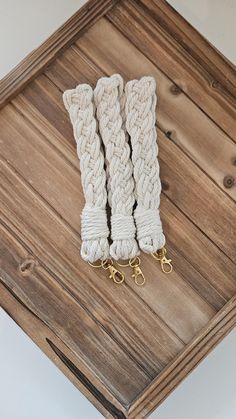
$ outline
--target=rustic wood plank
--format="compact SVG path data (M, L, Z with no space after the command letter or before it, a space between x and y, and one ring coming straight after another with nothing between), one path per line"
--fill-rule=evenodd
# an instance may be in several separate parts
M78 195L71 186L71 183L78 184L80 180L76 181L74 172L69 175L70 169L69 165L66 171L64 161L60 156L56 156L44 141L40 144L40 135L30 131L28 126L24 128L24 122L17 113L13 119L13 110L8 106L2 112L0 120L0 128L2 119L4 120L5 128L4 140L7 144L3 151L3 158L13 165L14 158L7 149L8 139L13 133L12 129L15 127L15 135L21 136L20 145L22 151L27 147L32 159L37 149L37 163L41 168L42 175L39 180L37 175L38 169L33 167L29 174L26 170L25 161L18 156L14 159L20 163L15 168L23 178L27 172L28 181L50 205L51 208L56 205L56 211L61 219L65 219L67 230L71 224L74 231L80 231L80 219L79 214L82 208L83 202L81 188ZM206 322L214 313L213 309L204 302L198 295L193 292L176 272L172 276L172 278L167 279L164 274L158 272L158 282L152 281L146 288L149 297L155 295L155 287L157 286L159 298L150 299L152 310L157 313L174 332L178 332L182 340L189 341L192 337ZM153 260L148 257L147 264L147 270L149 278L156 278L158 268ZM170 304L170 298L175 301L170 312L170 319L165 314L165 304ZM45 175L49 179L54 179L52 191L50 182L45 182ZM185 330L180 327L185 317L187 324ZM66 198L64 203L65 207L61 205L62 198L57 199L57 197L65 196ZM59 175L59 172L64 173L63 182ZM39 140L32 143L33 136ZM10 119L12 120L11 126L6 122ZM179 312L179 316L174 315L177 309ZM39 144L42 148L40 153L38 148ZM68 259L72 255L68 250ZM191 315L186 316L188 309ZM62 167L57 173L57 167ZM71 209L67 209L68 202ZM32 149L35 143L36 150ZM72 239L69 235L67 241ZM56 164L56 158L60 161ZM92 280L96 283L96 277ZM192 312L195 311L195 319ZM50 157L54 154L54 159ZM55 241L55 237L50 239ZM40 156L47 156L47 160L46 158ZM46 235L49 236L49 230Z
M219 191L217 187L209 180L205 174L196 167L189 161L188 165L188 160L184 154L180 152L179 148L175 147L174 144L175 135L172 132L171 141L172 139L173 161L174 165L175 160L179 161L184 159L186 166L191 166L191 170L194 174L196 171L196 180L195 182L199 183L200 179L202 179L200 189L201 193L200 200L202 199L202 209L208 213L208 220L202 213L200 216L200 210L198 213L199 218L198 223L194 217L194 213L196 213L196 205L195 207L196 196L192 202L194 207L188 214L188 209L190 209L191 205L189 193L184 192L180 199L180 194L175 195L175 202L182 211L183 209L183 200L186 199L186 203L184 211L205 233L209 233L209 237L214 241L223 249L225 253L235 261L236 260L235 241L233 237L235 229L235 220L234 203L229 200L224 194ZM219 201L222 202L221 214L218 220L218 215L212 208L213 212L211 218L212 224L211 226L210 219L209 208L205 208L205 202L207 202L209 198L212 194L216 194L212 202L216 202L218 206ZM202 141L200 147L200 152L196 145L199 141L199 138L192 140L191 148L191 152L195 142L195 144L196 156L209 156L211 155L211 144L207 150L201 151L204 146ZM81 48L82 45L86 46L87 55L92 48L93 61L101 49L97 48L97 53L93 48L89 42L87 42L87 38L90 36L87 32L81 42L77 42ZM100 67L103 66L103 70L107 70L109 73L114 71L114 66L111 59L109 62L109 67L106 67L107 60L106 59L107 55L103 56L103 48L102 50L99 63ZM232 223L229 229L229 235L225 235L225 221L223 224L223 218L220 217L225 216L225 205L231 208L231 214L230 219L226 222ZM134 70L130 71L127 70L125 74L122 71L122 74L131 79L134 75ZM178 192L183 185L183 179L179 179L180 183L175 181L175 186L178 185ZM126 56L126 59L122 65L123 70L130 65L126 63L130 60ZM205 157L201 157L201 161L199 158L199 164L204 164L207 171L207 164L202 163ZM209 125L208 137L212 129L214 130L214 126ZM182 171L184 174L185 180L184 178L185 184L188 176L187 172ZM190 131L185 142L187 146L188 143L187 138L191 138L191 131ZM220 172L221 169L214 167L214 172ZM227 147L222 148L223 151L228 149L228 141L227 143ZM166 155L166 159L170 161L171 157ZM229 165L229 158L227 163L225 163L225 167ZM215 137L212 135L212 141L215 141ZM209 163L209 171L211 170L210 161ZM174 158L174 154L176 151L176 158ZM205 222L204 227L200 225ZM225 244L222 243L222 238L225 242ZM219 137L219 142L223 143ZM168 170L173 170L170 166ZM96 31L97 38L99 36ZM132 66L132 69L137 67ZM202 192L205 188L205 193ZM103 32L101 29L99 33ZM180 175L181 173L181 166L180 168ZM220 230L215 231L216 228ZM187 125L189 125L189 119ZM220 223L222 226L220 229ZM207 157L206 162L209 158ZM219 211L221 209L218 207ZM207 144L207 141L204 142ZM194 194L194 191L191 192ZM101 40L99 37L99 41ZM185 109L186 112L186 106Z
M47 90L50 90L48 86L47 87L46 85L45 90L49 91ZM81 67L81 63L78 63L78 67ZM60 117L60 119L61 119L61 118ZM232 275L231 276L232 278Z
M64 68L63 77L58 79L57 74L60 72L55 70L59 62L55 62L46 72L47 76L63 91L69 87L68 83L72 82L73 87L77 82L84 82L84 75L86 78L86 71L89 72L91 82L92 84L96 83L96 78L104 74L96 66L92 75L91 70L94 69L83 54L79 53L72 46L66 53L66 59L72 59L69 63L73 63L73 65L66 68ZM222 274L225 278L224 283L231 277L233 281L230 286L231 290L229 296L232 297L235 291L235 266L231 263L231 275L229 272L225 272L225 266L228 266L228 259L226 258L220 269L220 276L215 272L207 277L210 282L214 277L222 278ZM200 264L201 258L196 260L196 264L204 276L209 271L204 268L209 262L204 251L202 251L203 244L199 244L199 248L189 255L189 249L193 247L193 242L191 246L187 245L185 257L189 257L189 261L200 257L200 254L205 255L205 259ZM218 256L212 254L212 259L219 262L223 254L216 249L206 239L205 246L209 246L214 248L214 252L218 252ZM59 67L61 71L62 66L63 68L64 55L60 60ZM164 191L168 188L168 184L163 180ZM183 236L181 239L176 241L182 245ZM78 67L82 71L82 75L77 72ZM197 230L191 236L196 238ZM205 237L200 234L201 240L205 240ZM70 73L68 81L67 72L67 68ZM90 70L87 70L89 65L90 64ZM169 237L171 238L172 234L170 232ZM173 230L177 230L176 229L173 225ZM221 292L224 287L222 284ZM166 215L166 209L164 211Z
M164 10L163 2L155 2L155 6L151 0L144 3L149 8L143 7L142 1L126 0L118 3L107 15L110 21L141 51L176 84L180 91L182 90L221 127L235 140L236 139L235 124L235 103L236 85L235 68L223 59L218 56L217 65L214 57L212 66L211 61L212 48L206 40L207 48L204 50L205 58L203 52L196 54L194 47L195 38L197 33L192 27L190 38L186 39L186 26L183 27L184 18L182 18L181 28L180 32L177 28L176 20L166 5L168 11Z
M83 59L80 60L80 57L78 57L78 50L74 44L68 49L43 72L49 79L53 80L57 80L57 84L60 90L64 90L64 86L74 86L76 80L76 83L80 82L92 84L94 87L98 79L101 75L101 70L96 67L96 65L92 66L91 60L87 60L85 55L83 55ZM80 61L83 64L80 68Z
M194 104L186 95L183 91L177 90L172 81L149 60L111 24L103 17L80 39L76 43L80 50L92 60L103 71L108 74L115 72L120 72L127 79L138 78L145 74L150 74L156 79L158 93L157 122L162 131L171 135L171 139L213 179L227 194L236 200L236 186L231 188L227 188L224 181L225 177L230 174L236 180L236 166L232 164L236 154L236 144ZM107 41L107 33L109 33L109 44Z
M38 317L46 324L50 325L50 329L75 353L80 355L88 366L98 373L101 381L110 389L115 388L115 397L125 406L146 386L150 379L141 368L139 368L129 355L125 353L108 333L103 328L98 326L97 322L66 292L52 273L38 260L31 259L30 269L24 268L23 262L29 259L27 249L22 249L22 245L12 236L8 229L1 229L1 252L5 257L1 259L2 279L9 289L13 289L16 296Z
M33 79L51 62L53 61L58 54L73 43L75 39L82 35L86 29L102 16L115 4L116 0L88 0L85 5L81 8L43 43L23 60L0 81L0 109L11 99L15 96Z
M77 65L75 65L74 69L79 68L86 77L86 68L88 68L88 65L85 66L85 64L83 60L78 54L74 53L77 58ZM61 99L57 92L54 93L52 85L46 84L45 88L54 98L58 97L59 102ZM65 69L63 76L64 80L65 78L64 85L62 81L63 80L59 81L59 85L61 84L62 91L69 87L67 84L68 81L66 75L67 73ZM91 82L94 83L98 74L96 69L92 77L91 71L90 67L89 73L91 78ZM58 80L56 76L52 74L50 69L47 70L47 75L51 77L54 81L54 82L58 83ZM37 106L38 108L44 115L48 117L44 111L45 107L38 105L37 101L34 101L34 106ZM234 267L231 266L231 272L230 276L228 271L224 276L234 278L234 274L233 273ZM81 79L77 78L79 76L76 72L73 86L76 82L76 80L83 82L83 74ZM64 137L69 140L68 136L73 134L69 133ZM219 255L215 258L218 262L220 260ZM57 62L51 66L54 68L57 66ZM28 103L28 109L33 108ZM225 264L228 267L227 259L226 257ZM234 288L234 282L232 285L231 292ZM28 97L32 100L32 94ZM221 273L220 276L223 274L222 269L220 269ZM206 271L204 267L201 272ZM195 255L191 255L192 258L195 258ZM65 118L62 115L60 118L61 119ZM215 277L216 273L213 275L209 275ZM43 114L39 113L40 117ZM47 83L46 82L45 79L43 83ZM205 260L203 266L204 266L206 262ZM70 66L70 72L72 72ZM70 82L72 81L70 76ZM196 236L195 232L193 236ZM70 51L68 49L67 53ZM216 276L219 278L219 275ZM163 183L165 184L165 180ZM189 249L189 247L186 248ZM232 294L229 295L232 296ZM68 58L68 53L67 56ZM199 248L200 250L200 245ZM31 103L32 106L32 102Z
M160 143L160 159L162 167L163 178L168 186L166 194L201 230L205 234L235 263L236 261L236 253L235 232L236 225L235 220L235 203L224 195L214 183L196 166L182 153L179 150L172 141L167 141L160 130L159 133Z
M163 197L162 201L163 207L163 216L168 237L168 241L171 245L171 252L174 252L174 257L176 268L181 267L180 273L184 278L188 282L214 307L218 309L230 298L233 296L236 290L235 271L235 267L230 260L221 253L218 248L211 243L207 239L169 200ZM74 160L74 147L67 148L67 144L71 145L70 138L62 136L34 106L22 95L17 98L13 102L17 109L22 112L24 116L38 128L53 146L58 148L68 161ZM175 241L181 244L181 248L184 252L180 252L180 245L176 252ZM83 69L82 62L78 62L78 67ZM175 237L172 241L172 231L175 231ZM209 264L209 260L215 260L214 264ZM65 80L63 89L67 88ZM208 248L207 255L204 249ZM187 268L189 265L189 275ZM64 75L66 81L66 74Z
M193 173L194 173L196 169L196 183L200 175L202 179L201 185L204 191L205 188L206 203L208 199L208 194L207 189L209 189L209 194L215 195L213 201L217 202L217 204L223 200L222 205L222 215L224 212L224 205L231 207L231 218L228 222L232 223L232 228L230 229L230 233L229 237L225 237L225 247L224 251L235 260L235 247L233 237L234 233L234 204L229 201L218 189L213 183L209 181L205 175L196 167L192 164L191 165ZM204 233L205 232L209 231L211 239L215 240L213 237L216 237L216 243L220 246L219 239L222 241L223 237L218 237L218 234L212 230L211 225L208 225L208 229L203 228ZM189 212L187 206L191 206L190 199L188 203L188 196L183 194L183 199L185 195L186 201L186 207L187 211L186 214L191 218L192 212ZM201 222L206 215L199 217L197 224L201 227ZM173 153L175 149L179 157L183 154L173 145ZM182 207L182 202L178 196L176 196L178 206ZM217 228L221 223L222 227L223 232L225 224L220 221L221 215L219 218L219 224L217 223ZM208 213L209 208L206 208L204 203L202 210L207 213ZM214 223L216 214L213 211L212 222L212 226ZM188 164L188 159L183 155L187 166ZM178 185L178 189L182 187L182 180ZM195 206L195 200L191 203ZM207 187L203 185L207 182ZM197 173L199 173L198 177ZM196 208L193 212L195 212ZM230 242L229 244L228 239ZM220 236L220 230L219 233Z
M15 226L14 232L18 240L24 243L25 247L29 249L29 253L40 259L42 265L47 267L48 272L53 273L62 286L76 301L78 305L85 307L90 314L120 345L138 364L151 377L155 376L183 346L182 342L176 336L162 321L149 310L128 286L126 290L122 287L113 286L102 272L93 270L89 265L82 263L78 255L79 240L68 232L68 227L61 222L55 219L55 215L45 209L45 205L35 196L33 207L34 214L30 216L31 211L29 207L30 198L35 195L33 191L28 190L24 182L20 182L9 167L2 163L3 168L8 175L8 182L15 181L19 196L15 202L5 196L4 189L2 193L6 202L3 208L5 221L11 225L11 229ZM143 333L144 324L146 329L155 329L158 337L150 336L147 340ZM18 204L24 205L19 214L22 225L22 231L19 231L19 222L14 215ZM127 306L133 314L132 322L127 322ZM166 349L158 340L166 342ZM25 237L24 231L28 231L28 236ZM43 221L37 222L38 216ZM137 339L139 342L136 347Z

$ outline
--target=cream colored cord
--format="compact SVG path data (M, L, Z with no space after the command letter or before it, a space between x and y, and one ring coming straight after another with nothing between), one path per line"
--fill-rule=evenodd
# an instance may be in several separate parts
M111 233L112 243L110 247L110 254L115 260L133 258L139 254L138 246L135 238L136 230L133 217L133 208L135 200L134 193L134 188L133 169L130 154L130 149L123 125L122 118L122 112L124 116L124 104L123 81L120 75L116 74L110 77L105 77L98 80L94 93L95 104L97 109L97 116L101 137L105 147L108 181L108 198L111 209Z
M106 182L106 176L104 168L104 158L101 148L101 142L96 129L96 120L94 116L93 91L89 85L85 84L80 84L74 89L65 91L63 95L64 105L69 113L77 146L77 153L80 160L81 179L85 200L85 205L81 215L81 234L82 240L81 255L84 260L90 262L94 262L99 259L104 260L109 257L109 245L108 241L109 231L107 223L106 205L107 201Z
M134 215L137 231L137 237L140 249L147 253L152 253L162 248L165 244L165 237L163 233L159 212L161 185L159 174L159 165L157 157L158 153L156 127L155 128L156 114L156 84L153 77L144 77L139 80L133 80L128 82L125 89L126 97L126 103L125 107L126 117L126 127L131 139L132 153L132 160L134 168L134 178L136 185L136 194L137 206L135 210Z

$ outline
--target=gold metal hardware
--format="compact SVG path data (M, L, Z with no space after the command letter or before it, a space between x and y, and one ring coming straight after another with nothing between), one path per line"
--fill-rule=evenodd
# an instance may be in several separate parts
M107 259L102 261L98 264L94 264L89 262L89 265L95 268L102 268L105 270L109 270L110 275L108 277L114 281L114 283L119 284L123 283L125 278L124 274L115 267L112 259Z
M134 272L131 276L134 278L135 284L139 286L143 286L145 284L146 280L144 275L140 267L138 266L134 266L133 268Z
M135 257L135 258L129 260L129 266L133 268L133 272L132 277L134 278L135 284L139 286L143 286L145 284L146 280L146 279L140 267L140 265L141 261L139 257Z
M125 277L123 273L118 270L113 264L113 260L111 258L110 260L102 261L102 268L106 270L108 269L110 273L109 278L114 280L113 281L117 284L121 284L124 281Z
M164 247L163 248L153 253L152 254L153 257L160 262L162 271L167 274L172 272L173 268L172 263L171 265L172 260L171 259L167 259L166 255L167 251Z
M124 267L131 267L133 270L133 274L130 276L134 278L135 284L139 286L143 286L145 284L146 280L146 279L140 267L141 261L139 257L136 257L129 259L128 263L121 263L116 262L119 266Z
M129 261L128 263L121 263L117 261L116 260L116 264L121 267L129 267L130 265Z

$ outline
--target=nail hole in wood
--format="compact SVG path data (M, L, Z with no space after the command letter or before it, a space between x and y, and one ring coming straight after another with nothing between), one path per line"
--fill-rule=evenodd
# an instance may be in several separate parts
M236 157L233 157L232 159L232 163L235 167L236 165Z
M181 89L178 85L173 84L172 86L171 84L170 91L173 95L178 95L180 94L182 90Z
M217 80L213 80L211 83L211 87L213 88L217 88L219 86L219 82Z
M24 276L28 276L32 272L35 265L35 261L32 259L26 259L20 264L19 269L20 273Z
M230 188L234 185L235 181L234 177L230 175L226 175L223 180L223 184L225 187L226 188Z
M163 180L162 179L161 185L162 183L162 190L165 191L169 189L169 183L167 181Z
M165 135L166 135L167 138L171 139L172 131L167 131Z

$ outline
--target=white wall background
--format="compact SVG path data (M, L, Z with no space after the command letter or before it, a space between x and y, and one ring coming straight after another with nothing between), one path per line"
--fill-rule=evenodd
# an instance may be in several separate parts
M77 389L16 324L0 307L0 419L98 419L103 417L95 408Z
M235 23L236 13L236 0L168 0L168 2L210 42L230 60L235 64L236 62L236 50L235 46L236 36L236 27Z
M63 0L0 0L0 51L1 55L0 66L0 79L5 75L27 55L38 46L79 9L82 5L86 3L86 0L71 0L67 1Z
M93 406L73 385L0 307L0 419L98 419L103 417ZM236 364L235 360L236 346L236 331L234 331L195 369L160 406L155 412L150 415L150 419L236 419Z
M96 419L102 417L97 411L6 314L0 308L0 419ZM236 419L236 330L228 336L168 398L152 415L152 419ZM23 58L43 41L79 8L87 0L72 0L68 1L58 0L0 0L0 79ZM236 51L235 47L236 31L235 19L236 15L236 0L169 0L172 5L231 61L236 63Z

